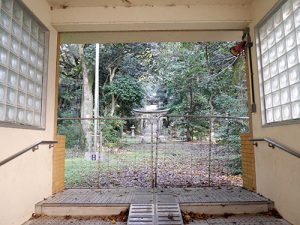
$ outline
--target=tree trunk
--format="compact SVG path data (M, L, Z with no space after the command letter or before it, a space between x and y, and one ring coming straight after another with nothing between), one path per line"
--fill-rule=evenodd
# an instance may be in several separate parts
M93 98L91 80L89 77L89 72L87 68L85 59L84 54L84 45L79 45L79 56L81 65L82 73L83 84L82 85L82 95L81 114L81 118L92 118L93 114ZM82 120L81 123L84 134L86 141L86 146L89 152L93 151L92 150L92 121L90 120Z
M110 116L113 116L115 111L115 104L116 106L115 96L116 95L112 94L111 105L111 109ZM109 78L110 84L111 84L115 76L115 73L117 68L115 66L112 70L112 68L109 68Z

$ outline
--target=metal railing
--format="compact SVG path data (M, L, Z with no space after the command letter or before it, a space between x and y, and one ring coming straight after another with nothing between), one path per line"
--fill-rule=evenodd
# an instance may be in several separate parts
M254 139L249 139L249 141L253 142L253 145L258 146L258 142L267 142L269 147L275 149L277 146L277 148L286 152L292 155L298 157L296 158L300 158L300 153L293 150L269 138L252 138Z
M58 122L58 133L66 136L65 187L70 188L92 188L155 187L161 188L176 187L190 187L232 185L242 186L241 169L240 133L248 132L248 117L214 116L177 116L167 115L162 117L150 118L141 117L125 118L96 118L100 122L94 123L95 118L60 118ZM100 125L96 143L94 129L96 124Z
M7 158L1 161L0 162L0 166L2 166L7 163L18 157L31 150L34 152L34 151L38 150L40 145L49 145L49 149L52 148L55 143L57 143L57 141L40 141L36 143L31 145Z

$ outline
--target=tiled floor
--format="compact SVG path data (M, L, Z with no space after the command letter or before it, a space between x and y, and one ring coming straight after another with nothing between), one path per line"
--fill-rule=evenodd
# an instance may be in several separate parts
M190 188L180 189L178 188L158 190L154 196L152 189L97 189L93 190L89 189L69 189L50 197L42 203L49 204L119 204L142 203L151 203L156 195L158 199L168 198L173 199L175 198L175 202L180 203L215 203L250 202L265 202L269 200L255 193L251 192L239 187L224 187L220 188L210 187L205 187L201 188Z
M255 216L251 216L234 216L227 218L219 218L195 221L188 224L192 225L291 225L282 219L278 219L273 217L260 215ZM24 225L110 225L114 224L121 225L126 225L126 223L118 222L115 223L107 221L102 221L98 219L71 219L57 218L43 217L37 219L26 222Z
M274 217L261 215L245 215L243 216L234 216L227 218L219 218L196 221L189 223L191 225L291 225L283 219L279 219Z

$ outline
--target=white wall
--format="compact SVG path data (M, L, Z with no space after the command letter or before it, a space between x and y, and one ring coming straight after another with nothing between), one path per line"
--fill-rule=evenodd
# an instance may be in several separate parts
M0 167L0 225L19 225L29 219L34 210L35 203L50 195L52 190L52 152L46 145L35 152L29 152L8 163ZM50 45L47 94L47 107L46 130L42 131L23 129L8 128L0 127L0 160L1 160L40 140L53 140L54 136L54 117L55 91L56 59L57 33L50 24L50 8L46 0L24 0L25 3L32 11L50 31Z
M256 172L257 182L257 192L269 198L275 202L275 206L279 213L290 222L296 225L300 224L300 159L290 155L277 149L272 149L266 146L268 144L259 143L259 147L255 149ZM280 143L300 152L300 124L285 125L265 128L262 127L260 106L259 83L256 60L256 53L253 48L253 53L255 88L257 107L257 113L253 113L253 124L254 138L266 137L271 138ZM252 35L254 38L254 27L271 8L277 1L275 0L255 0L253 4L253 16L254 20L251 24Z

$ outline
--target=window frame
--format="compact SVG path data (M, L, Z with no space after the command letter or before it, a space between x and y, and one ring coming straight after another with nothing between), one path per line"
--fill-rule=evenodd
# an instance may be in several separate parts
M259 95L260 101L261 113L260 117L261 121L261 126L264 128L272 127L276 127L286 125L300 124L300 118L278 121L274 121L269 123L267 123L266 114L266 106L265 99L266 95L265 94L264 85L262 65L262 53L261 48L260 33L260 29L271 17L275 15L288 0L278 0L275 4L261 20L255 25L254 29L255 33L256 45L255 44L256 50L256 55L257 69L259 80L259 89L260 97ZM292 86L289 83L288 87ZM297 65L299 65L300 67L300 65L299 61ZM282 104L279 105L282 106Z
M43 28L45 37L44 44L43 66L44 67L42 72L42 83L41 88L42 86L41 105L41 119L40 126L34 125L25 124L15 121L17 122L4 121L0 121L0 127L11 128L25 129L36 130L46 130L46 124L47 112L46 114L47 106L47 93L48 71L49 56L50 40L50 32L49 30L41 21L23 2L18 0L13 0L18 3L22 9L22 10L26 12L30 18L32 20L36 23L41 27ZM18 76L21 76L20 73L17 73ZM18 60L22 57L18 56Z

